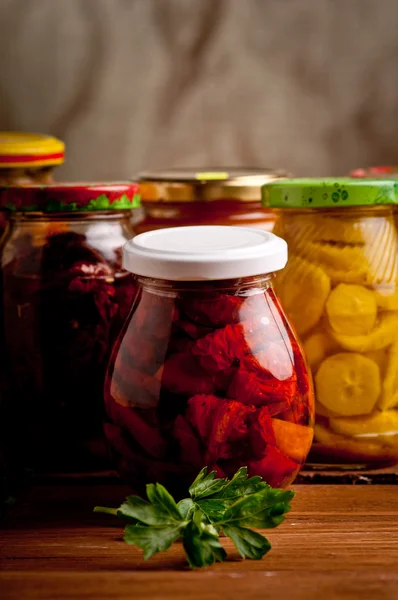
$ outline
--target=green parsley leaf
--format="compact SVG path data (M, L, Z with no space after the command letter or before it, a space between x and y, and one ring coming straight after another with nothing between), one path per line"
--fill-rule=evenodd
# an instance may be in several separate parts
M144 559L147 560L156 553L168 550L175 541L181 537L181 525L172 525L161 527L148 527L138 524L136 525L127 525L125 529L124 540L127 544L132 544L141 548L144 552Z
M198 500L198 499L210 496L218 492L223 489L228 481L227 479L216 479L216 471L213 471L207 474L207 467L204 467L200 472L189 489L189 493L193 500Z
M183 544L189 564L193 568L208 566L217 561L223 562L227 555L220 542L218 532L210 525L197 526L195 522L190 522L185 529L183 539Z
M265 537L258 533L249 529L241 527L224 526L223 531L225 535L231 538L235 546L242 557L243 558L247 558L257 560L261 559L271 548L269 541Z
M168 550L174 541L181 539L189 564L193 568L208 566L217 561L224 561L227 555L218 538L221 532L231 539L242 557L256 560L260 559L269 551L271 546L265 536L248 528L273 528L283 522L286 514L290 509L290 502L295 493L272 488L259 477L248 477L246 466L242 468L230 479L217 479L215 471L208 473L206 466L198 475L189 489L190 496L177 503L165 487L158 483L147 485L147 501L137 496L129 496L119 508L95 507L94 511L114 515L127 523L124 538L126 543L135 545L142 549L145 561L155 553Z

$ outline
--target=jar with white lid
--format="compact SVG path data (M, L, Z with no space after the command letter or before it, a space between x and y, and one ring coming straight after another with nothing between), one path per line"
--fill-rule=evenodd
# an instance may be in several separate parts
M272 234L260 230L222 226L198 226L153 231L139 235L125 245L123 251L123 267L135 274L137 290L131 313L113 350L105 383L105 434L116 465L121 475L138 493L143 491L146 483L156 481L164 484L178 495L204 465L216 470L219 476L232 476L240 466L247 466L251 475L260 475L272 486L286 486L292 482L305 460L311 445L313 433L313 391L301 349L272 287L273 273L283 268L287 260L287 244Z

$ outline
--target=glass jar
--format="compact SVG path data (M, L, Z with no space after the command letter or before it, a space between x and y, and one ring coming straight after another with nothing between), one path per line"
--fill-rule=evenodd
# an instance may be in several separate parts
M131 213L138 202L138 186L130 183L81 184L80 183L0 187L0 206L10 214L10 226L3 242L1 255L2 295L6 349L10 387L7 427L13 447L13 457L39 472L64 473L101 470L107 466L106 448L102 431L103 382L109 349L129 311L134 289L133 277L121 266L121 247L135 234L131 228Z
M394 207L398 198L393 180L293 180L264 187L264 201L275 209L277 216L275 231L289 244L289 260L286 268L276 280L276 289L303 342L315 382L316 418L314 443L310 456L310 464L344 468L375 468L398 463L398 236L394 220Z
M64 163L64 143L57 139L46 135L18 132L0 132L0 185L21 184L50 183L52 179L52 173L55 167ZM5 214L0 211L0 237L4 231L7 223Z
M126 244L123 251L123 266L135 274L138 286L131 313L112 354L105 384L106 436L119 473L139 493L152 481L161 482L178 495L182 494L199 470L206 465L220 476L232 476L240 466L247 466L251 475L260 475L272 486L286 486L293 480L306 458L313 438L313 394L302 352L273 290L273 272L284 267L287 256L286 243L271 234L254 229L219 226L198 226L154 231L142 234Z
M137 226L137 233L168 227L203 225L231 225L261 228L266 231L271 231L274 224L274 216L268 208L264 208L261 203L261 185L269 181L288 176L285 172L266 169L243 169L232 168L225 170L209 170L198 172L187 169L180 169L142 173L138 177L145 216L144 220Z

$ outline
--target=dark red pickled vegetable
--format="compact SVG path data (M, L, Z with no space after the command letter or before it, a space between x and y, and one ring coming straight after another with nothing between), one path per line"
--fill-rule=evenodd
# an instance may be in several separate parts
M251 475L261 474L272 485L288 485L294 478L305 459L312 437L313 396L304 358L269 284L269 278L243 281L239 294L235 288L218 290L216 284L172 284L163 282L142 279L132 312L110 362L105 387L107 423L117 426L124 444L128 442L128 453L115 437L115 431L106 435L119 472L135 489L140 490L157 475L156 480L170 487L178 495L203 466L215 469L219 476L231 476L241 466L248 466ZM141 420L146 412L151 418L140 428L137 421L130 421L127 412L136 414ZM156 296L150 292L153 285L156 289ZM284 431L290 438L286 444ZM141 460L131 458L138 453ZM153 437L152 445L145 439ZM115 409L111 403L122 405ZM291 425L283 429L284 422Z
M16 235L6 243L2 261L2 300L4 308L5 332L11 387L11 426L16 443L15 452L19 453L24 466L47 472L76 472L109 469L109 463L102 429L103 413L103 386L110 350L131 308L135 285L132 275L122 269L117 245L124 242L119 238L115 241L107 229L102 233L106 221L102 216L97 233L95 215L92 224L82 226L82 220L76 225L67 219L32 222L26 229L30 234ZM85 235L90 227L95 236Z

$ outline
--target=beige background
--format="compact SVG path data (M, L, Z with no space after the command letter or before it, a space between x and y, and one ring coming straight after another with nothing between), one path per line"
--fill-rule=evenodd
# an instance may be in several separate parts
M398 163L398 0L0 0L0 128L48 131L65 139L68 145L68 161L59 174L65 178L124 178L138 169L157 166L228 165L268 165L287 168L300 175L342 175L352 167L374 163Z

